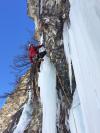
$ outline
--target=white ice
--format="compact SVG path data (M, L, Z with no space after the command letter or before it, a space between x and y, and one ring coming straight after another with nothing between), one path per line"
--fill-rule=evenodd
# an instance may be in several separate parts
M28 92L29 94L28 102L24 105L24 108L21 116L17 125L16 130L15 128L14 133L24 133L24 131L27 127L32 118L33 108L33 103L32 94L31 90Z
M56 71L54 65L51 63L49 58L45 56L44 59L44 60L41 65L40 70L41 72L39 74L39 79L40 93L41 101L43 105L43 116L42 129L42 133L56 133Z
M69 120L69 124L71 132L72 133L85 133L85 129L84 125L82 112L81 107L81 105L78 94L77 90L76 88L76 92L75 90L72 106L70 111Z
M78 92L81 105L82 112L83 116L83 120L85 128L85 132L88 133L99 133L100 131L100 0L70 0L71 3L70 16L71 25L68 33L66 30L66 40L67 38L67 34L69 34L69 38L70 52L71 57L75 75L77 87Z

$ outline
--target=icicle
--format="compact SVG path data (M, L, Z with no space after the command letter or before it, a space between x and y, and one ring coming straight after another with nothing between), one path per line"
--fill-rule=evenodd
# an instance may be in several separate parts
M42 62L40 70L41 72L39 74L39 81L40 91L41 101L43 105L43 120L42 129L42 133L56 133L56 71L54 65L51 63L50 62L49 57L48 59L45 55L43 63Z

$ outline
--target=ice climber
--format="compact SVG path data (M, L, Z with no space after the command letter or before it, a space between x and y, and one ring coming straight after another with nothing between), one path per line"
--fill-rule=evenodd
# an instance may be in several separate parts
M46 51L44 47L44 45L38 45L38 46L34 46L33 44L29 44L28 52L29 52L29 59L30 59L30 61L33 64L36 63L37 61L40 61L46 55ZM41 49L40 49L41 48ZM41 51L40 51L41 50Z

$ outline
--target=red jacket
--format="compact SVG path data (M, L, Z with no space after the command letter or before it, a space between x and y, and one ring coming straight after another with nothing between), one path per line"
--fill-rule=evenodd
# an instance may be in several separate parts
M34 64L33 59L37 54L38 56L38 49L42 47L43 45L36 46L32 45L29 47L29 58L32 64L33 62Z

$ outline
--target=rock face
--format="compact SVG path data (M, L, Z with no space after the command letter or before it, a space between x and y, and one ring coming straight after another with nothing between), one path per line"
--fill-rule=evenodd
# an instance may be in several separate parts
M28 10L28 16L30 16L35 21L36 27L35 39L40 39L41 35L43 35L43 41L44 41L47 52L47 56L50 57L51 61L55 64L57 72L57 122L56 120L57 133L70 133L70 131L68 123L68 116L69 118L68 110L70 109L72 101L72 94L70 90L70 87L68 73L68 68L64 52L63 39L62 33L63 31L63 25L66 20L69 26L69 15L70 5L68 0L27 0ZM20 93L19 89L23 89L23 87L21 87L21 83L20 83L14 94L10 97L8 98L6 103L2 110L0 112L1 119L0 120L0 133L11 133L13 125L13 121L15 120L18 121L18 119L16 120L16 117L20 117L21 112L22 112L20 108L27 100L27 94L25 90L25 87L27 91L27 83L24 83L24 88L23 93ZM35 74L35 79L33 80L31 75L30 79L32 80L31 85L35 86L36 90L33 94L33 95L37 94L37 97L33 99L36 105L37 103L37 108L33 113L33 117L30 123L25 131L25 133L39 133L43 130L41 130L42 126L42 110L41 105L39 99L38 82L37 84L38 75L36 71ZM29 75L35 72L30 71L32 72L29 72L23 77L21 81L23 82L27 81ZM74 83L74 79L73 77L73 81ZM19 109L19 114L18 112Z
M21 106L22 108L22 105L26 102L27 98L26 90L26 86L27 85L23 86L23 82L26 82L26 80L28 76L28 74L27 74L23 77L22 78L19 84L19 85L16 89L13 95L7 98L6 104L4 106L1 110L0 113L0 133L4 132L4 130L8 127L9 123L10 123L14 120L12 120L12 116L18 111Z
M32 69L31 69L22 77L17 86L15 91L13 92L11 96L8 97L7 101L4 106L0 111L0 133L13 133L19 121L25 106L25 104L27 104L29 96L29 92L31 89L29 89L29 87L30 85L32 89L32 97L33 99L31 104L32 104L33 111L32 115L32 119L26 128L24 132L27 133L36 133L40 131L41 131L42 119L42 108L39 99L39 93L37 89L38 89L37 82L37 73L36 69L35 71L31 70L35 68L32 65ZM33 75L33 74L35 74L35 79ZM34 91L33 89L34 87L35 89Z

